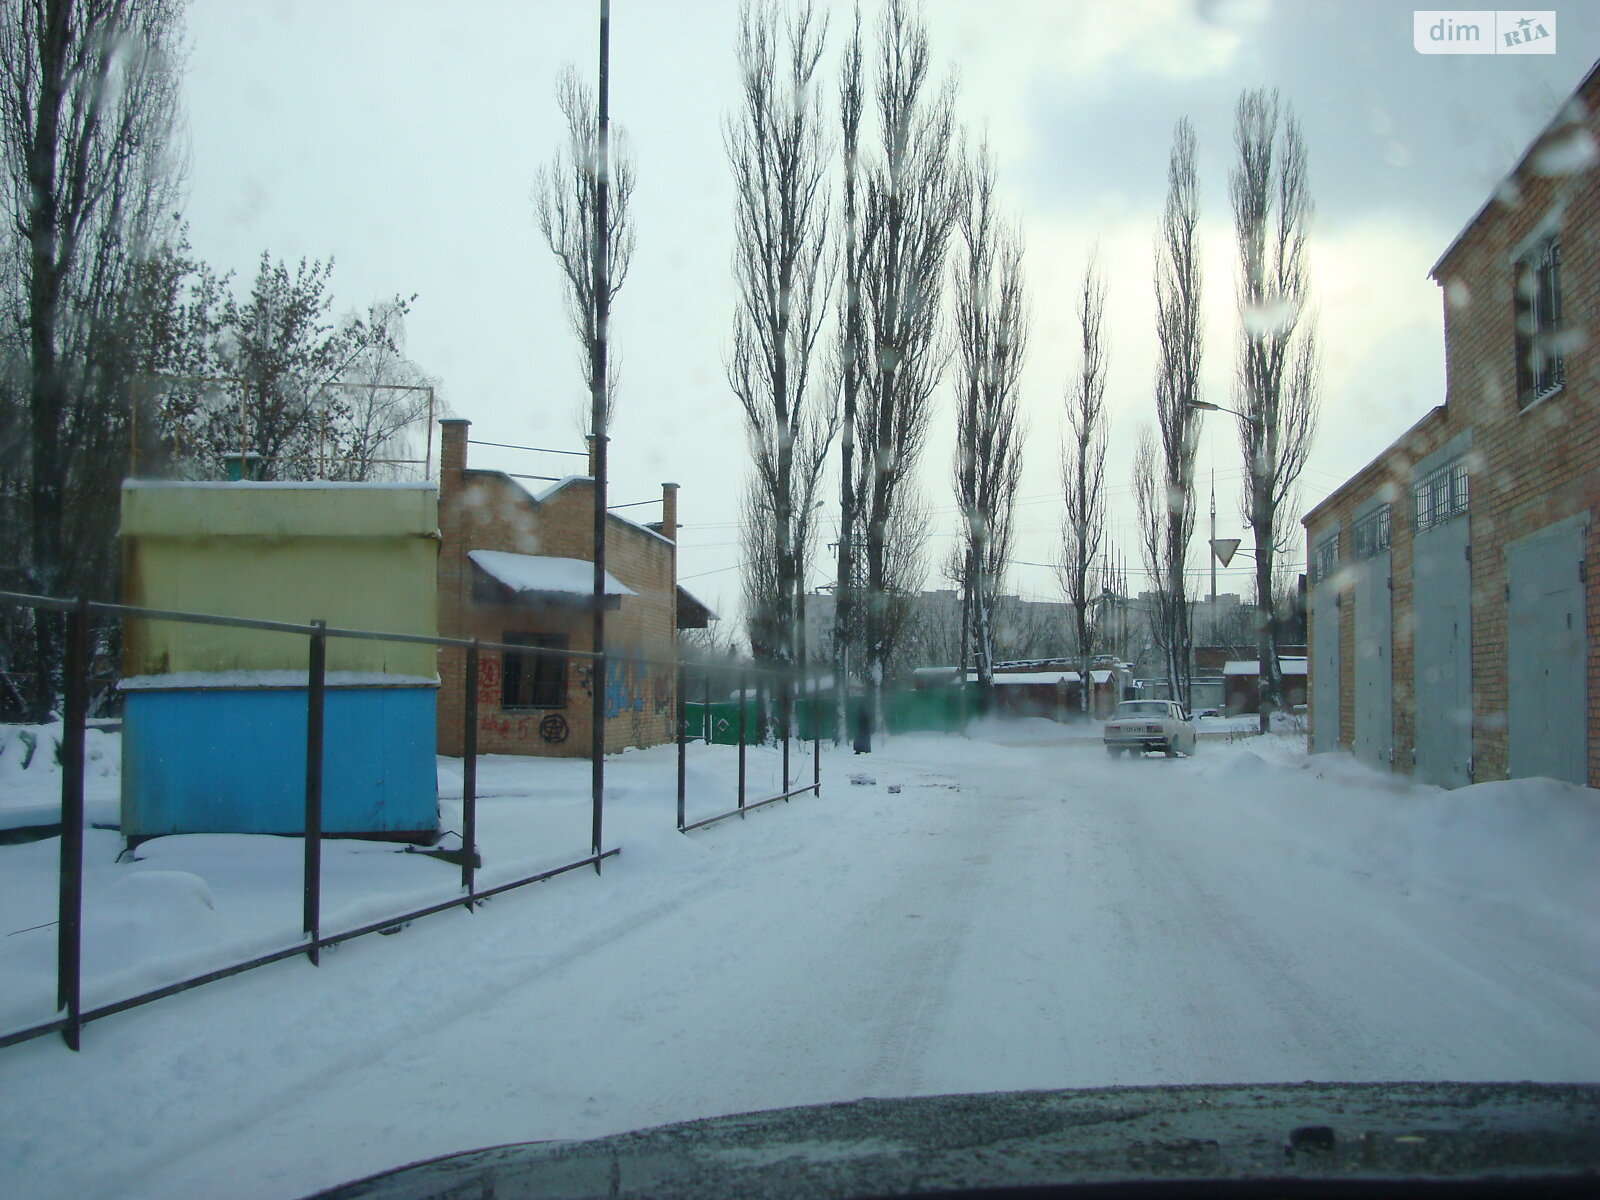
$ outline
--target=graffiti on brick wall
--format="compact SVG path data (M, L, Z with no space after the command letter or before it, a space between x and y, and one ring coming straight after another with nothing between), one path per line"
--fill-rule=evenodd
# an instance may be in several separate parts
M481 704L485 702L499 705L502 694L502 670L501 659L497 654L480 657L478 665L478 699Z
M642 712L645 705L645 694L644 683L648 675L647 666L630 653L608 657L606 664L605 715L609 720L625 712L632 713Z
M481 734L493 735L502 739L526 740L534 736L538 731L539 718L534 714L520 717L494 714L484 714L479 717L478 727Z

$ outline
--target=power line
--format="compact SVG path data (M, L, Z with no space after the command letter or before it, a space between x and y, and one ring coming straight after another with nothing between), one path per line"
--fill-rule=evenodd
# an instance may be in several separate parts
M582 451L536 447L473 439L468 439L468 444L520 450L534 452L558 454L585 457L589 456L587 451Z

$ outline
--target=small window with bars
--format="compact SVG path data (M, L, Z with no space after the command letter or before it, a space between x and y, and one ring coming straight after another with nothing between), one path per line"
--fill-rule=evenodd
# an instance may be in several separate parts
M505 643L529 648L520 652L503 652L501 708L506 709L549 708L564 708L566 701L566 658L564 654L538 652L566 650L568 638L563 635L554 635L507 632L502 639Z
M1353 556L1359 560L1371 558L1387 551L1390 547L1391 515L1390 506L1386 504L1357 522L1351 528Z
M1313 550L1310 566L1311 583L1317 583L1323 581L1330 577L1337 568L1339 557L1339 534L1335 532L1316 544Z
M1415 527L1418 532L1430 529L1466 512L1468 505L1468 477L1465 463L1457 459L1435 470L1414 485Z
M1514 269L1515 344L1518 404L1523 409L1555 393L1565 383L1561 331L1560 241L1556 236L1550 236L1540 241L1516 262Z

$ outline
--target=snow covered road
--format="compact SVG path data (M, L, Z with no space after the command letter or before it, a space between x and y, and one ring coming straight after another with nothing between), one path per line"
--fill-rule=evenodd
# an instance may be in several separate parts
M0 1052L0 1157L12 1196L292 1196L419 1158L500 1142L591 1136L699 1116L866 1096L1157 1083L1303 1080L1600 1080L1600 904L1591 881L1600 832L1596 793L1540 782L1441 792L1372 775L1341 758L1306 759L1288 743L1203 744L1194 760L1108 761L1100 750L1027 724L974 737L902 736L871 757L826 756L824 791L683 837L671 831L669 751L625 756L609 826L624 852L600 881L581 873L498 899L477 915L446 915L330 953L321 971L287 962L91 1026L78 1056L51 1040ZM695 781L721 787L732 755L697 748ZM499 763L503 805L538 804L514 794L519 765Z

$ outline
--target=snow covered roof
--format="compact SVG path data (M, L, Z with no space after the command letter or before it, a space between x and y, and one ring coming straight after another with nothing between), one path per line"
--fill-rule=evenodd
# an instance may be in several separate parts
M1091 670L1090 677L1093 684L1103 684L1111 681L1113 677L1113 672L1109 670Z
M187 671L124 677L117 686L123 691L239 689L305 689L309 683L306 670L266 669L241 669L226 671ZM352 671L328 670L323 677L327 688L438 687L440 682L437 675L421 676L394 674L376 671Z
M1231 660L1226 662L1223 671L1224 675L1259 675L1259 660ZM1286 658L1279 659L1282 675L1307 675L1307 660L1303 658Z
M689 615L684 613L685 601L691 606L697 607L701 612L695 615L704 617L706 621L721 619L719 615L710 609L709 605L679 584L676 588L680 617ZM680 619L680 627L705 628L704 624L685 626Z
M993 678L996 686L1039 685L1050 685L1080 681L1080 674L1075 671L1036 671L1032 672L1016 672L996 673ZM978 676L974 673L969 673L967 682L977 682Z
M501 551L473 550L468 555L470 560L498 582L518 593L552 593L582 595L592 595L594 562L580 559L527 555ZM605 576L605 590L608 595L628 596L638 594L607 572Z

